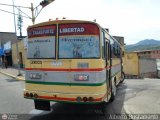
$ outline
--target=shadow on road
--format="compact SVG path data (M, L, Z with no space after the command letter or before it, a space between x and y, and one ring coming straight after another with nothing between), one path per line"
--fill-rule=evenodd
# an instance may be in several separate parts
M105 111L106 115L103 115L103 113L101 109L102 106L100 105L86 105L68 104L64 104L56 103L52 105L52 111L48 112L44 111L41 113L37 115L33 115L31 119L30 117L30 120L105 120L111 117L110 115L121 114L125 114L124 110L123 109L123 104L125 96L125 90L127 87L125 83L121 83L117 88L117 94L115 100L111 103L106 104L105 109Z
M10 78L12 79L4 79L8 82L20 82L16 80L17 79Z

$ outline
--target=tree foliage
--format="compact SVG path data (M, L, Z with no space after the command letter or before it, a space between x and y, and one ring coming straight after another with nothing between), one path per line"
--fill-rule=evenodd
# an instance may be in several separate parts
M17 21L18 19L17 25L18 29L20 32L20 36L22 36L22 31L23 23L23 19L21 13L21 11L19 9L18 16Z

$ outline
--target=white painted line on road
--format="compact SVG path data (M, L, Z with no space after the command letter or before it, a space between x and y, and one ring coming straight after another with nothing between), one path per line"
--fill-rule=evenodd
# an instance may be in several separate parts
M38 110L34 109L28 113L31 114L40 114L45 111L41 110Z

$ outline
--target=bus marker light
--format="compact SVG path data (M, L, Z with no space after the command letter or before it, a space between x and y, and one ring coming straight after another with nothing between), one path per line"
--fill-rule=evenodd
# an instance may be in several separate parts
M83 101L86 102L88 101L88 98L87 97L83 97Z
M54 98L57 98L57 95L53 95Z
M93 97L89 97L88 100L88 101L93 102L94 101Z
M29 97L29 93L25 93L25 96L28 97Z
M33 95L34 94L30 93L30 97L33 97Z
M34 96L34 98L38 98L38 95L36 93L32 96Z
M77 102L81 102L82 100L82 98L80 97L78 97L76 98Z

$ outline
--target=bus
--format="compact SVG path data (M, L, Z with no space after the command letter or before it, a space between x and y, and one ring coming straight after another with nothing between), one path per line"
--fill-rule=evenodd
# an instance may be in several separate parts
M114 100L116 92L116 86L124 80L123 65L123 45L110 35L106 29L101 27L98 23L90 21L74 20L55 20L41 23L30 26L27 28L28 38L27 59L25 65L25 82L24 97L28 99L34 99L35 109L44 110L50 110L50 102L72 103L81 104L99 104L109 102Z

